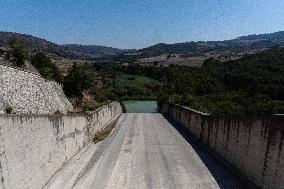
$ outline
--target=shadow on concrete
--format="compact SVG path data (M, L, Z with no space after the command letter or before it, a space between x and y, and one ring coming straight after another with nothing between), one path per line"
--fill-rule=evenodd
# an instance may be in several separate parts
M247 179L238 171L218 155L209 149L206 145L202 143L185 128L175 121L169 118L165 117L164 117L182 136L193 148L204 164L208 169L221 189L260 189L257 187L251 182Z

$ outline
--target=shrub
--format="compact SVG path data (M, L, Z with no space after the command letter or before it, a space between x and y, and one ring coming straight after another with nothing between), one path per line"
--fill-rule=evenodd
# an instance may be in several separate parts
M94 111L100 107L101 106L95 103L89 102L83 102L81 105L82 110L85 111Z
M69 69L68 73L65 77L64 82L64 89L65 93L68 97L77 96L84 90L88 89L91 86L92 82L91 77L86 71L83 66L76 63L74 63L72 67Z
M24 65L25 61L25 60L29 59L29 54L25 47L23 42L19 39L15 38L11 38L13 39L10 39L10 45L11 45L13 49L12 53L15 59L15 62L18 67L20 67Z
M6 107L6 113L10 113L9 114L13 112L13 107L11 105L8 105L7 109Z
M93 139L93 142L96 143L101 141L108 137L108 135L109 135L111 131L109 130L105 131L100 131L96 133Z
M32 56L31 61L32 65L34 65L39 72L40 72L41 76L45 78L45 79L54 80L59 83L62 84L64 78L61 72L54 62L52 62L51 59L44 54L42 53L36 53L36 54Z
M57 110L53 113L57 115L63 114L59 111L61 110Z

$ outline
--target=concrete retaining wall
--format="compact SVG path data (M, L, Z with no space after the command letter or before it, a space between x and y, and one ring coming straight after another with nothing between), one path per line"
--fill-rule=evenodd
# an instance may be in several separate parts
M15 68L5 65L0 65L0 113L4 113L8 105L12 105L15 113L28 114L52 114L57 111L65 113L74 109L64 94L62 89L60 85L55 82L46 80L39 75L34 73L17 68Z
M196 137L238 170L251 181L261 188L266 189L284 189L284 151L283 147L284 137L284 116L251 117L232 117L212 116L198 112L188 108L172 104L166 103L161 106L160 112L176 121L186 128Z
M114 120L119 117L122 112L120 104L116 102L105 106L94 112L84 115L0 115L0 188L13 189L38 189L43 187L55 173L83 147L89 142L97 131L101 130Z

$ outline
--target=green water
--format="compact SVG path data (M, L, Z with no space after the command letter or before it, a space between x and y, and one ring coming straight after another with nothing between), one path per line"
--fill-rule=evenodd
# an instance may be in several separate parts
M127 113L154 113L158 112L158 106L157 101L123 101L123 103L125 107Z

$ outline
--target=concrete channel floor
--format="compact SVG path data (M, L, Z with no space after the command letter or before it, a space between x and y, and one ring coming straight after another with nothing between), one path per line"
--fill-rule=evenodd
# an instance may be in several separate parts
M160 114L156 113L128 113L122 115L111 134L105 141L95 144L91 144L80 152L46 185L45 189L131 189L196 189L252 189L233 172L213 157L204 148L200 148L189 139L186 140L184 136Z

